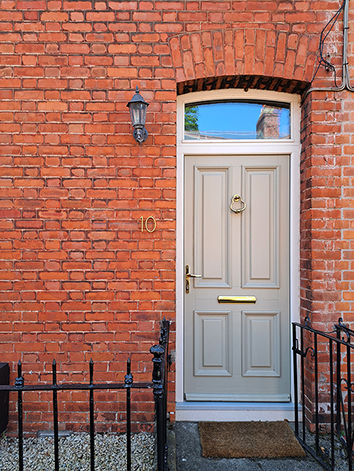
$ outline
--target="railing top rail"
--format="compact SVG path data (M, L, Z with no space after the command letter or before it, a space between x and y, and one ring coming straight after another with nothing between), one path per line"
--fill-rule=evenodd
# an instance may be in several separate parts
M141 382L137 382L130 385L126 385L125 383L95 383L91 384L87 383L74 383L52 384L30 384L17 386L15 385L0 385L0 391L50 391L57 390L55 391L64 390L124 390L128 388L135 389L153 389L153 382L147 382L145 383Z
M338 343L344 346L354 349L354 344L346 341L337 337L333 336L329 333L324 332L313 328L313 327L296 322L291 323L301 329L302 329L307 331L318 335L333 341L333 342Z

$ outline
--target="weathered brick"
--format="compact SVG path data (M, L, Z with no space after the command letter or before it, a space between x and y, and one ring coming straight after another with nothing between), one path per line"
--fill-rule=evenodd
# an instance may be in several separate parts
M140 355L138 378L150 379L151 366L147 348L155 341L160 317L175 318L176 139L176 84L180 93L186 80L202 91L203 83L230 84L235 73L279 78L279 82L297 79L308 85L316 67L319 34L336 4L325 2L299 2L295 9L292 1L115 1L3 0L0 5L1 36L0 41L0 123L1 139L0 186L4 189L0 201L0 310L14 322L0 322L0 352L13 366L18 359L39 378L40 362L50 362L55 354L64 365L71 379L80 378L91 355L97 363L97 375L113 370L122 374L125 367L120 355ZM312 92L302 103L301 216L301 317L314 312L319 326L329 324L338 312L347 320L353 315L352 279L353 220L353 131L354 107L351 93ZM140 147L133 138L127 103L132 98L136 84L150 105L147 112L148 140ZM51 428L48 403L33 395L28 413L34 429ZM340 76L341 33L340 27L331 34L331 58ZM83 400L79 393L70 393L65 418L78 430L81 411L75 410L74 399ZM154 215L159 228L151 235L140 232L139 216ZM151 417L152 403L150 396L136 406L140 419ZM314 86L333 86L333 75L320 68ZM354 56L349 46L349 67Z

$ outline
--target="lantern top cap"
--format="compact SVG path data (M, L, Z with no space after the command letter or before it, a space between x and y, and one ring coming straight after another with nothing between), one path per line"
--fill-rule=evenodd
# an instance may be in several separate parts
M127 107L128 107L132 104L137 103L141 103L147 105L145 106L149 106L149 102L148 104L141 95L140 95L138 86L136 86L136 91L134 95L130 101L128 102Z

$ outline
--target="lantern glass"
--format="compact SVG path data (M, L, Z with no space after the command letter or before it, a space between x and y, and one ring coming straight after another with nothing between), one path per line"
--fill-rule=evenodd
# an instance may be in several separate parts
M129 105L131 120L133 127L140 126L142 126L141 127L145 125L146 115L146 110L147 106L145 103L139 102L134 102L129 104Z

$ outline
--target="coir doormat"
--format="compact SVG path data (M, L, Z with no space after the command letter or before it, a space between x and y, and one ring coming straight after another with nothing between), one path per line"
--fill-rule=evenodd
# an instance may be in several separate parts
M296 438L287 421L275 421L273 422L199 422L199 430L203 457L226 458L273 458L296 457L306 457L305 453Z

